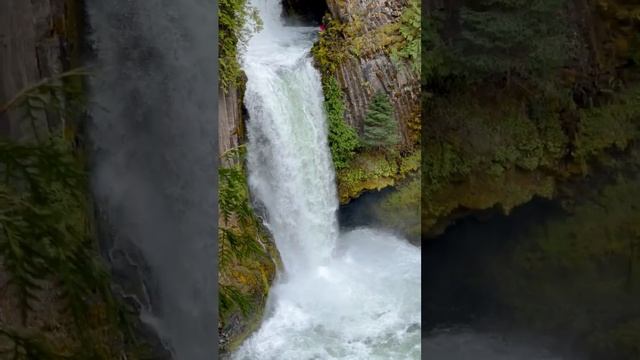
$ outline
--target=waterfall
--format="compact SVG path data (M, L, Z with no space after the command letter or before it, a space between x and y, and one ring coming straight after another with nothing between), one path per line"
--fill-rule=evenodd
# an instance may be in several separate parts
M315 28L286 28L280 24L278 3L274 1L263 1L258 3L265 28L251 40L243 62L248 79L245 102L250 117L248 125L248 162L250 185L253 194L268 210L270 231L276 236L283 261L292 272L311 268L326 261L331 255L338 232L336 212L338 205L331 160L327 142L327 129L323 113L323 98L319 74L312 64L309 51L315 37Z
M92 185L100 215L103 251L109 258L120 293L138 303L143 320L157 333L178 360L202 360L215 358L217 353L216 297L215 292L217 250L215 245L217 208L216 185L216 65L217 59L215 42L216 14L215 3L208 0L151 0L139 1L117 0L94 0L87 3L95 55L91 81L91 121L89 125L92 147Z
M260 328L232 356L238 360L277 360L336 359L399 360L420 358L420 250L393 235L367 229L360 229L340 234L336 216L338 205L333 167L327 141L327 130L320 76L312 64L310 49L317 35L317 29L298 26L285 26L281 18L280 0L252 0L263 22L263 29L250 39L241 63L248 78L245 101L248 112L248 167L251 193L260 207L265 209L266 221L281 254L285 270L271 290L268 311Z

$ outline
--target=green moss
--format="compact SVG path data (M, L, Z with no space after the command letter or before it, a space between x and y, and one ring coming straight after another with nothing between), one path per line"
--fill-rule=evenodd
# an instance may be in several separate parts
M640 93L637 86L629 86L599 106L586 109L572 109L571 103L562 97L519 98L517 94L501 93L499 103L471 94L459 94L455 97L438 97L430 100L429 111L435 119L447 119L445 124L438 120L428 125L424 162L425 190L430 199L441 201L427 207L424 215L432 226L437 222L436 218L446 216L461 207L481 209L499 204L513 204L514 200L526 201L533 195L553 195L553 183L588 173L590 164L612 161L609 155L612 150L623 151L640 136ZM566 129L567 118L574 119L575 131ZM530 177L526 182L523 177ZM513 192L514 188L522 190Z
M420 3L416 0L411 0L399 18L394 22L371 29L367 29L361 16L357 14L353 14L349 21L344 23L327 15L324 20L327 28L320 35L319 40L311 50L318 67L324 75L334 75L339 66L348 60L366 57L381 53L389 55L395 62L397 66L409 65L418 73L420 69L421 37L420 26Z
M329 135L328 133L328 140L334 165L336 169L344 168L353 157L360 146L360 142L357 135L356 131L346 123L344 117L345 107L343 99L344 95L336 79L333 76L323 77L323 89L325 101L325 108L327 115Z
M585 161L608 149L624 150L630 142L639 137L640 133L640 86L635 86L617 94L609 104L579 111L580 120L576 143L575 157L581 161Z
M421 21L421 13L420 9L421 5L418 0L410 0L408 5L404 10L398 22L397 31L401 36L403 41L396 42L392 45L391 52L392 57L396 62L403 61L409 63L414 70L419 73L421 66Z
M220 210L218 243L219 273L219 329L223 338L221 342L221 352L230 351L249 335L260 322L264 309L271 284L275 277L279 256L270 236L253 210L250 200L246 171L243 159L244 155L244 147L225 153L225 166L219 168L219 204Z
M347 55L346 50L346 46L343 35L343 24L335 19L330 19L325 18L326 29L320 34L318 42L314 44L311 51L317 66L324 77L329 77L334 75L339 65L343 63Z
M420 166L420 151L418 150L406 155L392 154L381 151L365 151L360 153L343 169L337 171L338 192L341 203L346 203L352 199L356 198L364 192L372 190L380 190L386 187L394 185L407 177L410 173L418 170Z
M247 26L249 24L253 25L253 30L260 29L261 23L256 9L248 5L246 0L220 0L218 7L218 13L219 33L218 37L219 67L220 86L224 90L236 85L241 81L242 75L239 62L238 61L239 53L248 39L252 28Z

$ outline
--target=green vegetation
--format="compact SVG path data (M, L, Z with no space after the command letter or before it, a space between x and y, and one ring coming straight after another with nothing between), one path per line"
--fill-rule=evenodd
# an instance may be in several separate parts
M391 54L392 58L397 62L403 60L408 62L416 72L420 73L421 61L421 15L420 2L417 0L411 0L408 5L404 10L400 18L398 26L398 31L402 37L403 41L395 43L392 47Z
M484 77L493 75L506 76L508 82L512 76L519 76L523 78L537 78L554 72L566 62L568 43L566 24L563 18L566 0L478 0L461 7L459 20L462 27L459 36L455 39L453 47L453 59L467 77Z
M356 131L345 122L344 117L345 107L343 97L343 93L337 81L334 77L329 77L324 80L323 89L325 100L325 106L328 122L328 130L329 128L328 140L334 165L336 169L344 168L353 157L360 146L360 143Z
M243 145L223 155L224 166L219 167L219 203L220 215L218 227L219 289L219 297L220 331L231 338L221 346L223 351L230 350L253 330L253 327L259 323L266 300L270 285L275 276L276 264L274 263L279 257L275 248L269 239L269 235L252 209L251 205L244 161L245 149ZM234 328L234 321L243 318L243 328Z
M640 134L640 116L637 87L631 87L618 93L600 106L586 109L574 109L568 100L544 98L526 103L506 95L500 99L500 103L492 103L490 98L458 94L458 98L435 97L429 101L429 111L433 118L447 120L428 124L427 132L431 136L426 140L423 173L426 194L432 201L428 202L424 216L427 224L432 225L458 208L483 209L499 204L507 211L535 195L546 197L553 196L556 184L574 177L590 174L594 166L609 161L611 151L625 151ZM569 134L561 114L571 108L576 127Z
M426 124L425 155L423 165L426 196L431 200L424 210L427 227L439 232L457 209L484 209L499 205L506 211L534 196L553 197L557 183L590 174L596 165L609 161L611 152L625 152L640 134L637 79L631 75L632 51L606 54L617 61L606 60L598 49L591 59L585 48L614 48L616 43L630 45L635 37L629 30L631 12L617 1L594 11L587 26L609 28L607 33L578 32L570 40L568 34L576 27L564 0L542 0L530 2L519 0L477 0L441 14L430 14L425 31L425 85L429 94L425 101L425 110L431 120ZM599 69L596 75L590 72L595 66Z
M367 114L364 123L364 132L362 138L363 144L370 148L374 148L393 147L399 143L398 123L393 117L393 109L391 104L387 95L382 92L378 92L374 96L369 106Z
M326 28L320 35L317 43L315 43L311 50L316 65L319 69L322 75L323 79L334 75L338 67L346 58L347 54L343 31L343 25L338 20L325 16L323 22L326 26Z
M404 155L397 153L389 153L378 151L361 152L351 160L347 166L337 172L339 198L341 203L345 203L360 196L364 191L378 190L395 185L419 169L420 165L421 154L418 150L412 153Z
M440 24L439 20L434 17L426 18L422 28L422 41L423 45L421 49L422 60L421 65L421 74L426 83L431 83L434 78L444 77L444 75L439 73L445 66L444 46L438 31Z
M398 66L405 63L410 65L413 70L420 73L420 58L422 46L421 37L421 19L420 4L418 0L411 0L397 21L366 31L361 15L356 14L349 21L344 23L327 15L323 21L327 28L320 35L319 41L311 49L317 65L323 75L334 75L339 65L345 63L348 59L356 57L366 57L378 54L388 54Z
M220 83L223 90L227 89L238 84L242 76L238 57L250 35L252 30L257 31L261 25L256 9L247 5L246 0L220 0L218 7L219 35L218 42ZM253 27L247 27L248 23L254 25Z
M355 14L345 23L327 14L322 22L327 26L312 49L316 65L321 72L329 125L329 141L336 170L340 202L345 203L367 191L378 190L397 184L419 168L420 164L420 152L415 149L420 140L420 118L419 113L405 125L408 130L406 146L399 147L400 135L398 120L393 117L390 99L384 94L378 94L370 103L368 120L363 124L363 134L356 135L356 130L346 123L344 116L345 109L343 89L340 87L338 71L349 71L351 66L357 66L357 58L365 58L386 55L392 58L394 66L398 69L408 64L417 72L420 66L419 54L421 50L420 31L420 5L418 1L411 0L396 21L378 27L366 29L363 14ZM363 83L358 85L370 90L370 84Z
M7 139L0 140L0 252L2 268L10 276L7 297L0 299L1 305L10 309L4 322L0 323L0 353L11 359L111 359L125 356L135 359L139 350L134 336L129 329L127 310L113 297L110 287L110 279L101 261L92 224L87 177L81 159L81 149L74 148L72 129L65 121L76 118L82 102L79 76L86 74L81 71L71 71L43 81L23 91L7 104L0 108L0 112L15 111L24 115L23 120L32 123L34 142L21 143ZM61 119L63 127L59 133L40 134L34 123L46 113Z
M338 64L344 59L344 54L334 46L343 45L340 22L333 20L328 20L326 29L321 35L318 42L312 47L312 53L322 75L322 84L325 102L324 102L328 123L328 140L334 165L336 169L344 168L354 156L361 145L355 129L348 125L345 120L345 113L344 94L335 76Z
M433 14L423 34L425 41L424 85L429 94L425 101L425 128L423 167L424 198L423 232L430 236L437 235L458 218L480 210L496 208L507 214L516 206L529 202L534 197L561 200L564 212L544 221L536 220L527 228L521 228L505 246L504 252L489 262L495 265L482 269L490 283L481 281L479 290L491 293L487 286L496 286L500 292L490 300L496 302L501 316L512 315L515 319L503 319L513 328L522 328L553 336L570 334L587 347L590 358L631 359L640 357L640 309L638 305L638 208L638 141L640 134L640 98L636 57L636 40L640 25L637 20L638 6L628 1L608 0L575 12L575 4L557 0L476 0L451 5L441 14Z
M638 165L625 162L623 172L627 173L633 169L637 174L630 177L618 176L614 182L598 187L597 191L581 189L579 201L567 205L570 215L554 217L532 226L521 234L509 256L500 256L503 260L496 260L496 266L488 270L496 280L501 298L513 314L517 323L545 334L576 334L594 359L632 359L640 357L640 305L637 301L640 289L640 227L637 220L640 216L637 201L640 196L640 186L637 175Z
M573 155L585 164L588 160L609 149L624 150L632 142L640 137L640 84L616 93L608 103L601 106L579 110L579 116L580 120L576 137L576 147Z

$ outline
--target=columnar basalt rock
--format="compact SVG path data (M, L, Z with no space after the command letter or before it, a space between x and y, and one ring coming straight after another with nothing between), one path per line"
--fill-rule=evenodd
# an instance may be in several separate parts
M345 115L347 123L362 133L364 125L364 120L370 102L374 94L381 91L388 95L394 108L394 116L398 122L403 146L413 146L417 138L411 135L411 123L419 122L420 106L420 76L408 66L394 62L386 46L380 46L371 51L364 51L360 54L350 53L342 63L338 64L336 76L345 94L346 113ZM377 40L369 36L382 28L399 20L403 10L407 6L408 1L399 1L377 0L372 1L358 0L328 0L327 3L333 17L347 26L357 24L355 33L350 35L357 37L365 37L365 41L371 43Z
M398 121L403 145L412 145L412 138L410 132L410 123L416 121L416 117L419 116L419 77L407 67L397 67L386 53L381 52L366 58L351 57L339 66L337 77L345 92L346 116L347 123L356 129L361 134L364 130L364 120L373 95L378 91L382 91L388 94L394 109L394 117Z
M6 0L0 10L0 107L10 101L22 90L37 83L42 79L61 73L70 61L68 57L78 45L74 36L78 30L69 27L76 20L71 18L76 16L74 6L65 6L65 0L40 0L36 1ZM0 115L0 134L6 135L13 139L33 138L33 128L21 120L20 111L14 110ZM38 118L35 125L39 134L43 134L58 123L59 119L49 118L43 113Z
M220 89L218 96L218 139L219 153L221 156L238 147L243 141L243 132L244 126L243 121L242 107L243 89L233 86L226 90Z

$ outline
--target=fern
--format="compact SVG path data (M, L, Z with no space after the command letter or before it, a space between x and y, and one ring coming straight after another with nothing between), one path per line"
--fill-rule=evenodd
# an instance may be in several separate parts
M343 97L343 92L334 76L327 76L323 78L323 89L325 100L325 109L327 114L328 126L329 130L328 139L334 165L336 169L341 169L347 166L349 161L353 158L357 150L361 145L357 134L355 130L345 122L345 107Z
M73 358L86 359L110 359L116 356L112 347L96 336L106 335L112 339L121 339L119 330L124 327L119 316L120 310L110 291L110 279L99 259L88 217L88 179L72 143L65 138L64 119L76 119L84 103L77 78L86 74L83 70L74 70L42 81L22 91L0 109L0 113L15 110L24 114L24 121L34 122L39 113L45 111L64 121L61 133L52 132L45 138L36 138L37 142L25 144L0 138L0 256L4 269L8 274L11 292L17 299L23 328L30 329L30 316L41 299L43 284L53 284L59 303L64 305L72 327L66 330L76 335L72 341L80 340L79 348L73 348ZM14 359L61 359L55 352L44 351L45 347L54 347L43 333L23 334L1 327L0 335L12 342ZM98 306L104 315L98 319L92 314Z
M244 161L246 149L243 145L223 154L223 159L227 166L219 168L219 205L220 221L218 233L219 284L220 294L219 306L222 314L237 306L245 316L250 312L251 302L248 296L237 286L227 284L225 280L230 279L232 275L231 271L235 264L241 263L244 259L258 257L267 255L263 241L267 236L259 218L255 214L251 205Z
M259 31L261 27L261 22L258 15L257 9L247 4L246 0L220 0L218 11L219 33L218 43L220 83L223 90L227 89L231 86L238 85L241 75L241 71L239 61L239 54L243 51L247 41L253 31Z
M404 10L400 18L398 30L403 40L392 48L391 56L394 61L398 62L405 61L411 64L412 69L419 74L421 69L421 34L422 30L421 21L421 12L419 0L410 0L409 4Z
M88 71L82 68L78 68L44 79L37 83L24 89L5 104L0 107L0 114L7 112L11 109L19 109L22 113L22 120L30 123L35 138L39 140L40 135L36 128L35 122L45 113L54 113L62 122L60 128L63 132L66 128L66 121L73 118L83 110L86 100L82 88L82 78L88 75Z
M0 354L0 358L4 359L19 360L54 360L73 359L73 357L54 350L46 340L37 334L21 332L14 329L5 328L0 325Z

